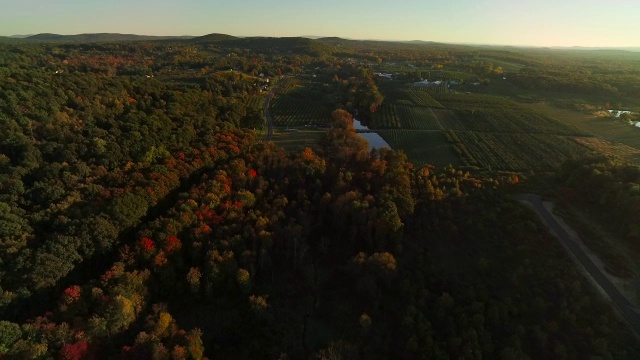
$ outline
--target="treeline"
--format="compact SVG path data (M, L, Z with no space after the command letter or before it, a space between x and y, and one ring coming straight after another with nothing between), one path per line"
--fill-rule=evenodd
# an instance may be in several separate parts
M573 203L586 203L590 208L601 219L601 223L627 241L631 248L640 251L640 224L636 218L640 212L640 167L623 163L613 159L601 157L567 162L562 167L558 176L564 187L561 193L567 200Z

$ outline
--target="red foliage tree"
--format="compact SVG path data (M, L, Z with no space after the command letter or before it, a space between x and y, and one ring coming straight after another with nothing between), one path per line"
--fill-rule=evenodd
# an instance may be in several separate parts
M67 344L62 347L60 354L61 358L67 360L79 360L86 359L88 354L88 345L87 341L80 341L74 344Z
M140 241L141 241L141 245L144 250L147 251L151 251L155 249L155 243L150 239L146 237L142 237Z

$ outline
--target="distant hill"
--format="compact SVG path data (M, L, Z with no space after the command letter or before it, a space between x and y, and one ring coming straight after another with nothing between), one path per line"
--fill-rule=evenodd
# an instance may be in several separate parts
M109 33L82 34L74 35L63 35L47 33L43 33L23 38L26 40L33 41L73 42L110 42L133 41L167 40L177 39L177 40L194 38L191 36L153 36L129 34Z
M4 36L0 36L0 43L13 43L19 41L20 39Z
M239 39L239 38L231 35L215 33L211 33L213 34L208 34L203 36L195 37L189 40L192 42L202 43L205 42L214 42L227 41Z
M346 43L351 41L353 41L348 39L337 37L321 37L323 38L319 38L316 40L328 43Z
M216 45L225 48L233 48L250 49L261 52L272 53L293 53L310 55L314 56L331 53L335 50L332 45L316 40L299 37L259 37L233 38L229 39L215 41Z

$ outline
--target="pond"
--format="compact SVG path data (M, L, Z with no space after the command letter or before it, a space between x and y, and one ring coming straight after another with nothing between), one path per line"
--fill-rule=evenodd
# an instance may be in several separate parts
M362 125L362 123L358 120L354 118L353 121L353 125L356 131L363 130L368 130L370 129L366 126Z
M384 147L391 148L389 144L378 134L374 132L370 132L368 127L363 125L359 120L353 119L353 125L357 132L359 136L363 137L369 144L369 150L380 148Z
M376 149L384 147L391 148L387 142L378 134L373 132L368 132L366 133L358 133L359 135L368 141L369 145L369 150L376 148Z

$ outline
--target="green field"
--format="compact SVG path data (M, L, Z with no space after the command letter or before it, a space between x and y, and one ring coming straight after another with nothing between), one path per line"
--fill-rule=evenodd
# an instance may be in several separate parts
M447 140L441 131L398 130L397 130L383 130L378 132L387 142L392 148L404 151L412 163L417 166L421 166L427 164L443 167L449 164L457 166L462 164L453 147Z

